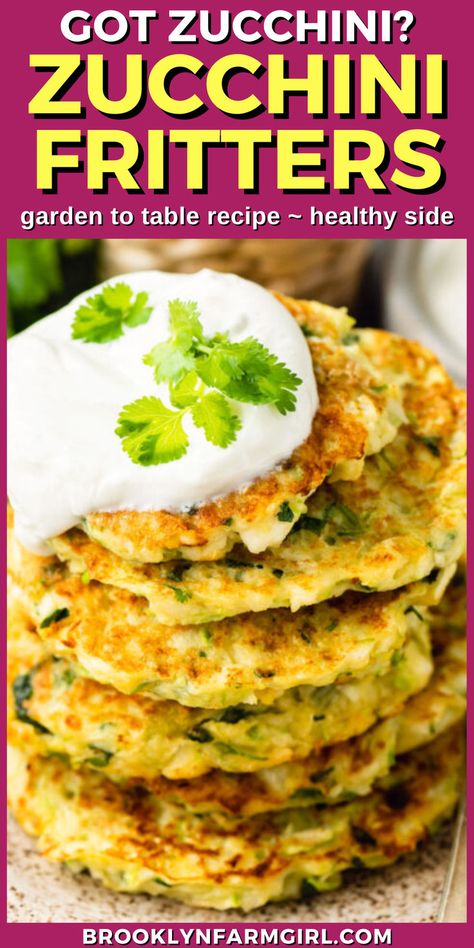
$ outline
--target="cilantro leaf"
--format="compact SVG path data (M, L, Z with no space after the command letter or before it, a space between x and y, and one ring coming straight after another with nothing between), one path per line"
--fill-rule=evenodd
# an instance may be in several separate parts
M99 295L87 298L87 303L82 305L77 309L72 326L72 338L86 342L101 343L106 343L118 338L123 334L122 325L122 317L119 311L105 309Z
M214 445L224 448L236 440L237 433L241 428L241 422L237 415L233 412L229 402L224 396L217 392L209 392L201 397L191 408L191 412L194 423L198 428L203 428L206 439Z
M211 345L205 355L199 355L195 362L196 370L200 378L207 386L216 388L223 392L231 382L233 378L240 378L242 373L237 352L233 351L233 344L225 338L218 342L214 336L210 341Z
M188 591L184 589L168 583L167 582L166 586L173 591L176 598L180 603L184 603L188 601L192 598L192 594Z
M242 372L241 378L233 379L227 388L227 394L234 398L255 403L272 403L282 415L295 410L296 403L295 390L302 384L302 380L255 339L250 338L238 344L241 358L240 364Z
M152 307L146 306L148 299L148 294L143 291L136 295L135 300L132 304L129 310L128 315L124 317L124 322L131 328L147 323L152 312Z
M182 409L193 405L199 397L199 393L196 389L198 378L196 372L192 371L186 374L180 381L175 384L170 384L169 388L170 400L173 407Z
M125 406L119 415L116 433L122 440L122 446L133 462L146 466L170 462L178 459L185 454L188 446L188 438L182 424L183 412L168 409L159 398L149 396L137 400Z
M130 307L133 294L130 286L124 283L119 283L104 286L102 290L101 294L97 294L102 300L105 307L122 312L128 311Z
M234 343L222 336L211 339L210 343L213 347L209 355L204 358L196 360L196 370L205 383L216 388L236 401L258 404L273 404L282 415L294 411L296 404L295 390L302 384L302 380L264 346L253 337Z
M168 303L171 336L156 345L143 357L143 362L153 368L156 383L168 383L170 409L157 397L144 397L124 407L119 417L116 433L122 440L122 446L133 462L144 465L160 464L179 459L186 453L189 442L183 426L183 418L189 414L195 426L202 429L207 441L224 449L236 440L241 421L229 399L236 402L272 405L283 415L296 409L295 391L303 381L254 337L249 337L239 342L232 342L227 333L217 333L210 337L204 335L197 302L175 299ZM111 338L122 334L122 324L137 325L148 318L147 295L140 292L133 302L130 288L123 284L115 284L89 300L89 336L97 333L97 311L102 315L101 332Z
M154 346L150 352L145 355L143 359L144 363L154 368L154 376L157 383L164 382L178 382L187 373L192 370L194 366L194 359L175 345L174 341L170 339Z
M148 294L144 292L138 293L134 300L131 288L124 282L104 286L100 292L87 298L86 303L80 305L76 312L72 325L72 338L86 342L103 343L109 342L122 336L124 324L132 328L148 321L152 312L152 307L146 305L148 298Z
M184 352L188 352L191 348L194 340L203 341L203 331L199 316L198 303L190 301L183 301L176 299L169 302L168 306L170 318L170 326L175 343Z

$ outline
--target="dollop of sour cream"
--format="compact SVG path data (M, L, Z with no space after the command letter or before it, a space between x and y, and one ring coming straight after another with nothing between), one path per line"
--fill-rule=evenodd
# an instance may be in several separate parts
M27 548L44 555L47 551L46 540L71 528L92 512L127 510L178 510L199 504L238 489L277 466L308 436L319 400L306 339L285 307L262 287L234 275L204 270L189 276L152 271L128 274L106 282L126 282L134 292L147 291L153 311L147 324L134 328L124 328L124 336L104 345L71 339L71 327L77 307L101 287L86 292L57 312L28 328L9 342L8 405L8 493L15 515L15 533ZM187 416L183 421L190 442L187 452L181 459L149 468L131 462L115 432L119 413L126 404L146 395L158 396L169 406L167 386L155 382L152 368L143 363L143 357L153 346L169 336L168 302L176 298L198 302L205 335L226 331L234 342L253 335L303 380L297 391L297 409L284 417L272 406L235 405L243 424L235 442L225 449L212 445Z

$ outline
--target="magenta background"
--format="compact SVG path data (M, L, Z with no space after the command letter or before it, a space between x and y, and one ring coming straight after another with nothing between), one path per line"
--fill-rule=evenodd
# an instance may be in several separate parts
M5 237L32 235L20 228L19 211L24 208L43 209L61 208L70 204L84 209L129 208L138 213L142 206L153 208L183 203L188 209L255 207L297 212L312 204L323 209L350 209L355 204L389 210L440 206L455 212L456 222L451 228L406 228L398 222L388 237L469 237L469 273L472 267L472 182L470 140L472 144L472 79L469 74L473 20L470 0L444 6L421 0L405 5L417 15L409 44L371 46L363 42L349 47L293 44L272 47L268 42L244 46L236 42L206 47L204 43L166 47L164 37L150 47L127 40L126 44L110 45L96 41L83 45L69 44L59 33L58 21L64 12L78 5L94 13L109 6L123 11L140 6L162 9L163 3L129 4L124 0L107 3L48 0L43 4L29 0L21 3L11 3L1 11L4 129L0 154L3 166L2 189L2 226L3 252L0 263L4 283ZM433 195L410 194L393 189L392 194L375 195L359 184L354 195L282 194L274 186L272 153L261 152L261 191L257 196L231 192L226 165L227 152L216 150L211 167L209 195L194 195L182 188L184 161L177 161L179 179L173 179L170 195L129 195L112 186L110 196L89 194L80 175L61 175L58 196L35 193L35 129L41 125L54 127L55 119L35 120L27 115L27 102L39 85L38 77L28 66L28 55L33 52L103 52L111 62L112 95L114 66L126 52L140 52L151 61L174 50L197 55L207 63L231 51L243 51L260 58L270 51L283 53L296 71L308 52L349 52L355 57L362 51L378 53L388 67L398 61L400 53L442 53L449 62L448 119L414 121L398 116L395 109L385 106L381 120L338 121L340 127L372 128L390 142L397 132L408 126L434 127L447 141L440 158L448 174L444 188ZM208 228L143 228L140 224L125 228L42 228L33 232L36 237L57 236L187 236L242 237L255 235L244 227ZM414 948L425 936L433 948L450 943L459 948L472 942L472 897L468 925L449 926L393 924L393 945ZM71 944L81 945L81 925L9 925L1 921L5 943L15 948L28 944L56 948L68 938ZM332 127L331 120L313 120L304 114L303 101L293 97L289 121L278 123L264 114L243 123L214 111L182 124L188 127L290 127ZM180 119L160 114L152 105L136 118L115 121L92 113L85 126L125 128L140 138L148 127L180 127ZM323 237L383 236L369 227L311 229L296 221L260 231L264 237ZM278 7L316 9L316 4L271 3L261 2L226 4L234 11L248 7L266 11ZM362 12L369 8L403 8L403 3L352 3L351 7ZM334 938L344 926L315 922ZM58 127L79 127L78 117L58 123ZM5 464L1 465L2 489L5 497ZM321 5L324 10L345 5L330 2ZM5 406L4 379L2 375L0 401ZM473 852L469 854L469 871L472 879ZM469 809L472 814L472 781L469 790ZM208 1L206 9L219 9L219 5ZM472 386L472 355L468 383ZM193 8L193 3L169 5ZM129 928L134 926L112 924L113 928ZM225 915L217 927L226 927Z
M422 0L407 4L418 19L410 33L410 42L374 45L368 43L325 45L316 43L279 45L265 40L256 44L244 44L234 39L224 44L167 44L168 4L147 2L143 7L163 10L163 19L152 25L152 45L139 44L132 36L121 44L107 44L95 39L86 44L69 43L59 32L60 15L77 5L93 13L108 7L126 11L135 5L125 1L75 4L66 0L47 0L47 4L28 2L16 5L10 0L12 8L7 15L19 35L13 40L3 33L4 54L8 58L3 105L11 134L4 142L3 230L9 236L119 236L118 229L107 223L101 228L55 226L26 232L19 225L19 209L59 209L71 204L80 209L105 209L113 205L139 213L141 206L156 208L183 203L189 209L256 207L297 213L312 204L324 210L372 205L382 210L440 206L455 212L456 222L452 227L407 227L398 221L389 236L415 237L424 235L464 236L468 222L466 192L470 192L466 135L468 131L468 66L471 56L467 21L469 1L440 7ZM86 118L38 119L27 115L27 102L42 84L43 76L28 66L29 53L103 53L110 63L110 93L113 98L123 94L123 71L120 66L126 52L141 53L151 62L174 51L199 56L206 64L235 50L263 59L271 51L289 58L291 75L304 74L307 53L318 52L329 58L333 52L348 52L355 58L362 52L377 53L397 77L400 53L413 53L421 57L426 52L442 54L449 60L448 119L406 119L388 102L383 103L381 119L313 119L305 113L305 98L290 97L290 119L275 119L265 113L247 120L226 116L213 107L206 114L186 120L163 114L150 102L136 118L108 118L90 109ZM236 149L210 148L209 194L194 194L185 189L185 148L173 149L170 176L170 195L127 193L112 181L109 195L96 195L87 191L82 174L59 174L59 195L46 195L35 191L36 128L76 128L83 127L127 129L145 144L147 128L222 128L229 127L294 128L368 128L380 132L389 144L405 127L433 128L447 140L439 158L447 171L447 181L442 191L429 195L404 192L392 187L392 194L374 195L363 182L357 181L355 194L284 194L276 190L275 149L260 149L260 194L252 195L239 192L236 186ZM299 221L286 222L259 232L266 237L330 236L336 235L334 227L308 229ZM140 222L124 228L122 236L197 236L197 228L145 228ZM246 226L209 227L205 224L198 229L201 236L234 237L254 236ZM203 92L203 84L191 76L175 79L177 95L189 94L190 88ZM245 3L221 4L235 11L253 7L265 13L281 5L262 0L258 4ZM381 2L362 4L358 1L351 6L362 13L368 8L403 9L403 3ZM233 79L235 89L246 95L256 85L252 76ZM369 228L342 227L338 236L370 236ZM314 12L318 4L281 3L290 12L300 7ZM77 99L77 90L86 87L83 75L67 96ZM346 7L331 0L322 9ZM211 2L200 5L215 11L222 5ZM193 9L193 3L169 5ZM265 91L265 78L257 88Z

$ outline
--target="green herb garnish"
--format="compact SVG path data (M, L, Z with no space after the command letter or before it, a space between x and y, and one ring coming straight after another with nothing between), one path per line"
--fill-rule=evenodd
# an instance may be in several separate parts
M306 530L320 536L326 523L325 519L318 517L314 517L307 515L302 515L293 528L292 532L297 532L301 530Z
M146 466L169 462L178 459L186 453L189 442L182 424L183 412L175 412L165 406L158 397L148 396L126 405L119 416L116 433L122 440L122 447L134 462Z
M18 675L14 681L12 687L16 717L22 722L28 724L40 733L47 734L51 734L50 730L39 722L30 717L24 705L32 698L33 694L32 675L34 673L26 673Z
M332 500L325 507L318 517L303 515L295 525L292 531L306 530L321 536L326 526L334 523L336 536L354 539L362 534L366 526L369 513L359 516L346 505L336 500ZM334 537L326 537L324 541L333 546L336 541ZM339 514L339 523L334 520L336 514Z
M157 344L144 358L145 363L153 368L156 382L168 384L171 407L167 407L161 399L152 396L144 397L124 406L119 416L116 434L122 439L122 446L133 462L146 466L170 462L184 456L190 443L182 421L188 415L196 427L201 428L207 441L224 449L236 440L241 423L232 402L272 405L283 415L296 409L295 391L302 380L252 336L236 343L230 340L227 333L218 333L211 337L205 337L196 302L175 300L169 302L170 337L164 342Z
M309 800L314 802L319 801L323 799L323 795L318 788L301 788L291 793L291 799L294 800L300 799L305 800L303 799Z
M197 725L186 733L189 740L199 743L208 743L212 741L213 737L203 725Z
M70 687L76 679L76 675L74 669L66 666L67 667L60 667L59 671L54 673L54 685L60 687L64 686L66 687Z
M339 536L355 539L363 533L369 515L365 514L361 517L344 504L340 502L334 502L333 509L339 513L344 523L338 528L337 532Z
M435 436L426 436L416 435L416 440L420 442L429 450L432 455L436 457L440 457L441 452L440 451L439 444L440 438Z
M293 511L290 505L286 500L281 505L277 514L277 519L282 522L293 522L295 516Z
M44 618L40 624L40 628L44 629L49 627L53 624L63 620L63 619L68 618L70 614L69 609L65 608L58 608Z
M314 773L310 774L310 778L311 783L320 783L328 776L333 772L334 768L335 767L331 766Z
M124 282L104 286L100 292L90 297L77 309L72 326L72 338L90 343L105 343L115 340L123 335L124 326L131 328L148 322L152 312L152 307L146 305L148 301L148 294L144 292L137 293L134 299L132 289Z
M423 616L414 605L410 605L405 609L404 614L407 615L413 613L420 621L424 621L424 617Z
M192 598L192 594L184 589L168 583L167 582L166 586L173 591L176 598L180 603L185 603Z
M85 763L98 768L106 767L113 756L113 752L104 749L93 744L89 744L90 749L94 752L94 755L89 758L85 759Z
M219 720L225 723L231 724L235 724L244 719L253 715L253 711L235 706L231 706L226 708L220 717Z
M351 831L354 838L357 843L362 846L375 847L377 843L376 839L367 830L362 827L355 825L351 825Z
M344 346L349 346L354 345L358 343L360 339L359 333L353 331L349 331L342 337L341 341Z
M266 758L255 754L238 745L234 745L220 741L215 746L223 753L244 757L256 761L265 761Z

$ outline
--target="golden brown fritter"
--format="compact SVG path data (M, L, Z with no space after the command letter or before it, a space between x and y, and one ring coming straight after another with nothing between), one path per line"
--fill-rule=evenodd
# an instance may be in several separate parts
M38 837L39 850L50 858L80 872L85 868L109 888L127 892L143 892L164 895L192 905L221 909L239 907L248 912L267 902L303 896L310 890L333 888L341 882L341 873L354 865L375 868L392 862L411 851L453 813L461 791L462 735L456 727L429 745L406 756L370 796L334 807L297 808L254 817L232 829L222 827L214 820L189 813L140 787L129 791L90 770L73 771L57 757L47 760L34 756L29 748L12 747L9 786L9 801L19 822L30 834Z
M219 559L240 541L254 554L281 542L305 508L305 499L331 474L333 479L358 477L365 456L376 452L393 439L404 416L400 404L400 388L397 379L385 379L383 372L373 368L368 344L363 353L357 334L350 331L353 322L345 313L320 304L280 297L281 301L304 328L312 354L320 401L309 437L278 468L259 478L244 488L188 511L123 511L108 513L92 513L83 520L83 527L90 537L124 558L146 562L183 558L194 561Z
M388 372L404 378L405 407L409 420L389 446L365 462L362 475L356 481L322 485L311 497L308 508L281 546L254 557L241 546L220 562L180 563L178 570L168 564L145 564L129 562L108 551L76 529L51 541L56 554L74 570L87 578L127 590L146 599L153 614L165 624L205 623L246 612L289 606L293 611L338 595L348 590L386 591L426 577L434 570L456 563L465 547L466 461L465 432L465 393L456 388L436 358L417 343L411 343L387 333L369 330L372 348L376 349Z
M303 686L287 690L271 704L235 705L220 710L189 708L172 701L160 701L141 695L124 695L85 676L81 668L65 660L47 656L45 649L19 605L11 603L9 621L11 677L18 679L14 689L17 713L29 727L31 744L37 737L46 752L68 754L75 765L84 762L101 768L115 777L140 777L148 781L161 774L173 779L192 779L216 767L231 772L247 773L304 757L314 750L362 733L380 719L399 713L408 699L426 686L434 670L426 623L415 619L409 640L396 652L385 674L370 674L325 687ZM21 665L15 665L16 639L20 641ZM30 640L31 660L24 661Z
M464 718L466 705L466 660L465 591L458 576L451 585L441 605L432 611L431 630L435 660L434 673L423 690L407 700L397 715L374 724L367 732L346 741L321 747L305 758L243 774L214 770L197 779L174 781L153 775L152 767L145 760L143 770L149 787L162 799L179 804L190 810L233 821L276 809L325 803L336 804L347 798L369 793L375 782L388 773L395 762L396 756L426 744ZM74 693L67 690L76 673L72 665L49 660L39 638L28 630L26 617L18 611L13 619L9 642L9 683L20 682L16 689L20 713L49 730L42 733L34 723L15 721L15 733L26 744L33 744L38 753L48 754L53 749L68 756L68 731L81 714L73 707ZM87 749L93 767L102 765L106 774L122 782L126 775L108 767L107 756L96 747ZM233 708L229 716L236 723L242 708ZM393 664L399 663L402 652L393 655ZM31 685L30 697L24 697L27 682ZM100 728L95 737L100 742ZM164 704L165 714L170 707Z
M225 707L240 702L271 702L288 688L304 685L323 686L352 677L385 671L395 651L401 647L414 625L422 621L428 605L440 599L453 568L441 571L434 581L415 583L395 591L369 596L354 592L294 613L287 609L251 612L221 621L203 624L166 626L149 609L147 600L123 589L92 581L84 583L78 575L71 575L65 564L47 563L20 547L10 534L13 548L11 572L15 577L14 594L21 600L50 651L82 665L87 675L128 694L138 691L161 699L175 700L185 705L206 708Z

